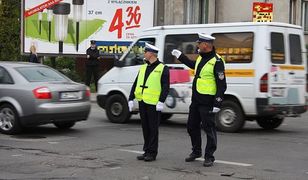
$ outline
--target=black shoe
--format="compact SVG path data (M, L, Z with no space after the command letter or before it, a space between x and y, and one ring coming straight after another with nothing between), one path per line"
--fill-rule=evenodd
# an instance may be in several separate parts
M155 161L156 159L156 157L154 156L145 156L144 159L144 161L151 162L151 161Z
M195 160L197 158L201 157L202 155L203 154L198 154L192 153L188 156L190 157L185 158L186 163L187 162L191 162Z
M213 160L206 158L205 159L203 163L204 168L205 167L209 167L213 166Z
M145 154L144 154L137 156L137 160L144 160L145 158Z

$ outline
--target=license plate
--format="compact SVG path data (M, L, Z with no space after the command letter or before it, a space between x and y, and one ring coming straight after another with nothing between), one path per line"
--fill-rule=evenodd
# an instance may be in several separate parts
M271 90L273 98L274 97L284 97L285 88L281 88L277 87L276 88L272 88Z
M77 100L82 99L82 94L79 90L78 92L61 92L60 97L61 100Z

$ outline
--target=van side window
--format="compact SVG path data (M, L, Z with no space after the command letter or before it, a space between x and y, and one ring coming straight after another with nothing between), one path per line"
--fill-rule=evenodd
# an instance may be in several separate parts
M0 84L14 84L12 79L8 72L4 69L5 68L0 67Z
M179 35L167 35L165 38L164 56L164 60L163 58L165 64L176 64L181 63L175 57L171 55L171 51L174 49L177 49L184 53L187 56L192 60L195 60L197 57L198 56L196 44L196 40L198 39L198 35L196 34L181 34Z
M289 36L290 52L290 56L291 64L302 64L301 46L300 36L295 34L290 34Z
M144 51L145 43L149 43L150 44L155 45L155 38L142 38L144 39L140 39L133 45L128 53L123 59L125 63L125 66L132 66L137 65L144 64L143 57L144 59Z
M285 62L285 56L284 41L284 37L282 33L271 32L271 59L272 63L280 64L284 64Z
M218 54L222 56L226 63L248 63L252 62L253 52L253 46L254 34L251 32L241 32L237 33L216 33L212 35L217 39L214 41L214 45Z

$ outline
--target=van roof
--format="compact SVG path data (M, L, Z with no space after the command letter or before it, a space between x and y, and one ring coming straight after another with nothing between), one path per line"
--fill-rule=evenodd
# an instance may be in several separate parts
M221 23L203 24L193 24L177 25L173 25L157 26L146 29L144 32L150 31L161 30L178 29L197 28L207 28L226 27L235 27L254 26L267 26L286 27L291 28L302 29L302 27L300 26L286 23L276 22L238 22L236 23Z

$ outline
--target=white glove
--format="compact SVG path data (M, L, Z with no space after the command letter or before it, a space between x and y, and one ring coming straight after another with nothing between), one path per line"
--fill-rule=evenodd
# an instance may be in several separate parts
M128 102L129 111L132 112L134 106L134 102L132 100Z
M212 112L215 113L219 112L220 110L220 108L214 107L213 108Z
M171 54L177 58L179 58L182 53L182 52L176 49L173 49L171 53Z
M164 103L160 102L158 102L156 106L156 111L162 111L163 109Z

